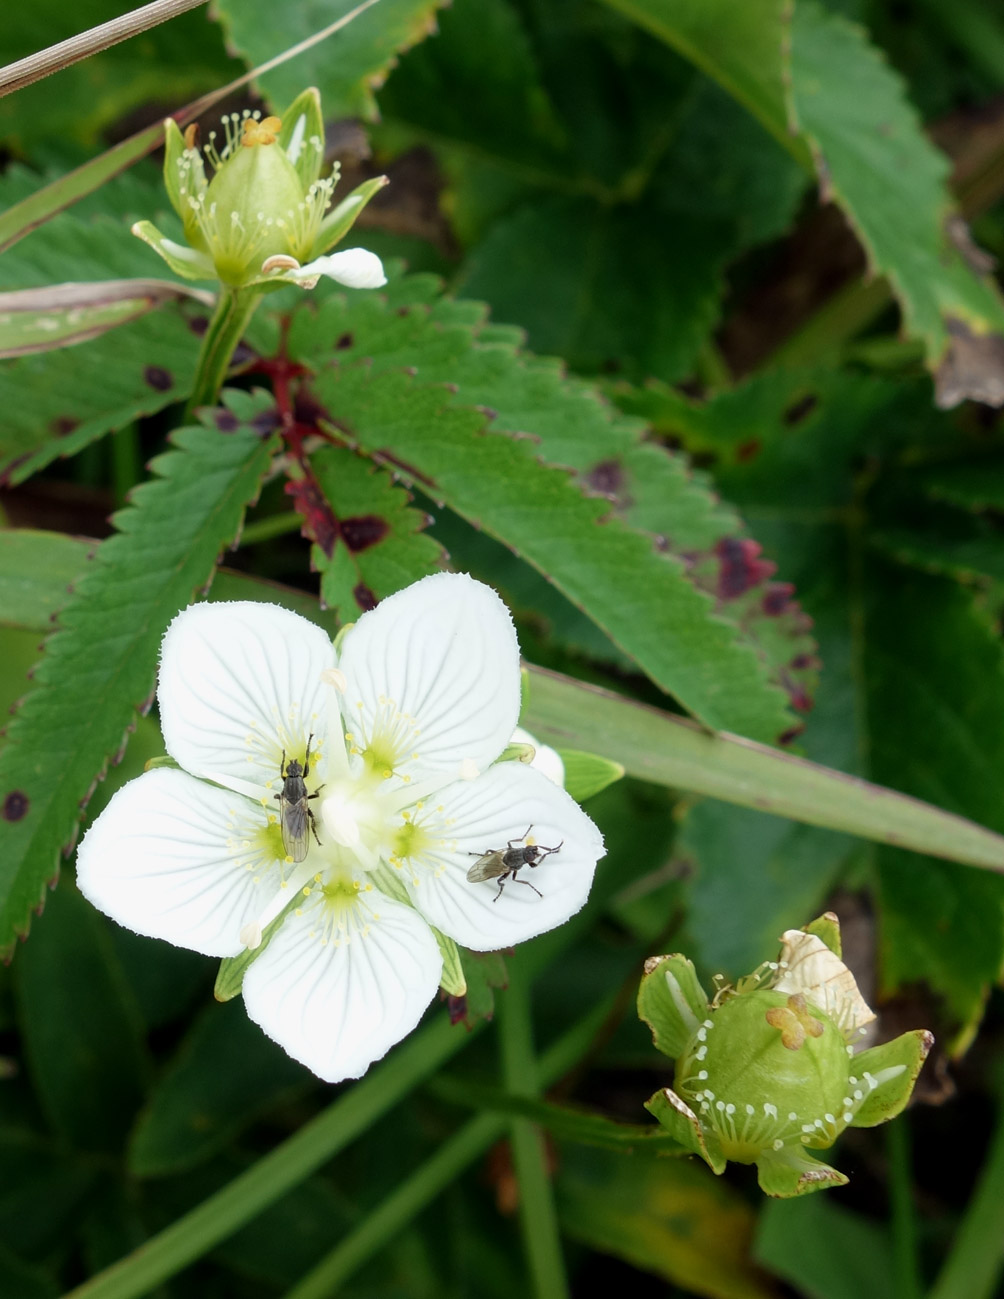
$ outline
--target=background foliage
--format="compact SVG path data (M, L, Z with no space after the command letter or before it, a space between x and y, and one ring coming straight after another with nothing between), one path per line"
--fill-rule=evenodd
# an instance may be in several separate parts
M0 752L0 949L17 954L0 981L0 1294L108 1296L512 1296L543 1275L532 1253L553 1198L571 1292L743 1296L993 1295L1001 1262L1000 1137L1004 859L997 841L901 807L895 827L838 781L795 787L796 763L721 743L702 768L700 732L661 744L593 717L575 745L623 762L630 775L588 801L610 847L586 912L507 959L468 960L467 1031L436 1005L415 1037L361 1083L326 1089L264 1039L235 1004L214 1004L209 962L118 929L83 903L65 864L81 820L163 749L149 704L162 629L214 577L208 598L278 598L333 631L394 590L449 562L495 585L513 609L528 661L919 798L1004 835L1004 448L996 406L1004 397L1004 309L988 255L1004 252L1004 12L974 0L795 0L380 0L340 33L257 80L238 98L280 111L306 83L318 85L347 186L386 170L391 179L355 230L393 269L384 292L278 292L254 320L219 408L184 416L206 307L176 301L87 343L1 363L0 695L13 712ZM847 1132L838 1162L853 1175L847 1191L765 1206L741 1168L720 1179L654 1151L641 1102L668 1080L631 1003L644 956L686 950L703 974L742 975L826 905L842 914L846 953L880 1009L884 1034L929 1025L943 1048L924 1074L925 1098L889 1132ZM0 101L4 238L18 234L18 205L73 167L348 13L346 0L220 0ZM156 158L140 161L0 254L0 290L160 274L127 225L140 215L170 229ZM116 4L38 1L4 17L4 63L116 13ZM518 1184L511 1155L531 1119L548 1133L544 1183ZM532 673L525 721L545 736L563 697ZM103 1271L148 1240L147 1274Z

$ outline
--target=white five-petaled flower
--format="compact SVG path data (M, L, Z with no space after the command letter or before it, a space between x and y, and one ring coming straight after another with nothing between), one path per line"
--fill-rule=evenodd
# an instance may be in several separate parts
M416 1025L440 983L442 960L435 930L474 951L503 948L557 926L584 906L603 845L598 829L566 792L537 771L513 760L493 765L513 735L520 703L519 653L510 615L493 590L462 574L436 574L412 585L363 615L336 650L323 631L299 616L274 605L242 602L194 605L175 618L163 641L158 696L165 746L183 770L155 768L121 788L87 833L78 852L78 880L84 894L109 916L135 931L213 956L228 957L257 946L267 925L282 914L281 924L246 972L242 991L249 1015L283 1048L328 1082L358 1076ZM283 844L279 800L282 759L304 761L311 735L308 788L316 828L299 863ZM561 848L498 889L498 880L470 883L466 875L477 855L521 842Z

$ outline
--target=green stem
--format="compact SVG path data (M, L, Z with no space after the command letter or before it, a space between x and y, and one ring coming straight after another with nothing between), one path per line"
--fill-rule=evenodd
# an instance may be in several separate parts
M68 1294L65 1299L137 1299L200 1257L318 1169L471 1040L472 1035L455 1029L443 1015L392 1053L388 1060L351 1088L302 1129L215 1194L108 1269Z
M892 1237L895 1266L896 1299L920 1299L922 1289L918 1258L917 1229L913 1191L910 1126L905 1114L896 1122L888 1124L886 1131L886 1147L889 1158L890 1174L890 1193L892 1212Z
M244 527L240 540L241 547L257 544L300 530L303 525L303 517L295 512L285 512L251 522Z
M496 1114L482 1114L467 1123L350 1233L286 1295L286 1299L329 1299L352 1274L397 1235L471 1164L504 1135L510 1122ZM545 1086L551 1085L571 1069L590 1047L614 1005L614 998L608 998L579 1021L541 1056L539 1063L541 1080Z
M537 1299L562 1299L569 1294L543 1136L539 1128L528 1119L516 1118L509 1122L510 1139L518 1187L521 1231L532 1280L533 1291ZM540 1093L537 1062L534 1050L528 980L525 966L516 958L509 965L509 987L500 1007L500 1041L503 1076L507 1090L515 1094L534 1097Z
M231 359L261 298L261 293L254 290L222 289L214 315L204 336L197 364L195 383L185 412L189 417L198 407L212 405L216 402L225 380Z
M929 1299L986 1299L995 1294L1004 1264L1004 1113L998 1119L998 1124L980 1178L951 1252L929 1295Z

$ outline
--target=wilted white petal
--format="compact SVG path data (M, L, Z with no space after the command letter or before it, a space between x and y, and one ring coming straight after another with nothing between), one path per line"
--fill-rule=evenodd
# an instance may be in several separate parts
M464 574L440 573L425 578L381 602L376 609L366 612L343 640L340 664L347 685L341 698L347 728L374 768L407 775L456 777L463 763L482 771L501 753L511 736L517 720L520 701L519 655L515 632L508 610L492 589Z
M399 868L416 906L434 926L471 950L492 950L509 946L556 927L582 908L587 899L598 859L604 854L602 835L576 802L539 772L513 761L496 764L474 782L452 784L412 814L415 855L406 857ZM522 845L529 840L543 847L562 847L533 867L523 865L516 878L507 881L499 897L499 879L470 882L466 876L480 854Z
M799 930L787 930L782 936L782 950L778 961L782 972L773 985L775 990L790 994L802 993L807 1000L833 1018L848 1039L857 1037L860 1030L877 1018L866 1003L849 968L818 936Z
M335 650L323 631L300 616L273 604L250 602L196 604L181 612L170 625L162 645L158 698L166 749L187 770L225 783L230 777L260 788L263 797L279 787L282 754L302 760L308 736L313 731L312 762L318 776L323 772L329 688L322 681L322 672L335 666Z
M517 727L511 738L512 743L531 744L535 751L533 759L529 765L543 774L555 784L564 787L564 763L556 750L539 742L534 736L521 727Z
M364 887L354 898L315 889L301 908L287 917L261 956L251 965L244 979L243 994L249 1016L283 1049L329 1083L357 1077L414 1028L438 988L443 962L431 929L413 909Z
M82 892L99 909L132 931L212 956L233 956L242 949L241 928L253 921L280 886L280 867L275 855L276 837L267 830L267 814L259 805L173 769L155 769L129 782L118 791L84 836L77 853L77 881Z
M380 258L368 250L355 248L319 257L297 269L286 272L285 278L300 282L304 281L315 283L319 277L324 276L349 287L360 289L371 289L383 286L387 281Z

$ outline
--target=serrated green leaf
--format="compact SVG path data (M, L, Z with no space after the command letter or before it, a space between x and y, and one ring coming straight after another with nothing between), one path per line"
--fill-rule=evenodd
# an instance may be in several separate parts
M0 477L7 483L20 483L56 458L73 455L98 437L187 397L193 384L198 347L192 321L206 318L205 313L172 306L78 347L0 364L0 404L6 413L0 441Z
M56 615L66 602L70 587L85 570L96 544L63 534L26 529L20 530L0 530L0 624L39 632L51 630Z
M442 15L440 36L408 54L380 98L388 125L377 135L396 151L415 144L433 149L448 179L448 211L468 253L455 283L467 294L488 299L496 316L524 325L535 350L560 353L576 368L675 378L689 374L719 315L725 265L744 246L788 226L805 179L797 166L721 90L704 83L684 63L613 16L571 5L551 5L529 20L508 0L480 0L477 5L456 5Z
M136 714L151 697L159 642L171 618L211 578L220 549L236 536L246 505L255 498L277 444L243 422L234 432L218 433L209 414L207 426L178 430L173 449L152 462L157 478L137 489L132 505L115 516L120 535L104 543L61 616L59 629L47 643L32 689L10 727L0 758L0 789L6 823L5 850L0 869L0 947L9 951L16 935L27 931L30 911L41 903L46 882L57 873L59 853L73 842L82 807L110 759L118 752ZM251 418L268 404L263 395L234 394L230 402L239 419Z
M249 1021L242 1005L210 1005L206 1007L179 1047L151 1095L131 1137L128 1155L129 1170L138 1177L158 1177L174 1174L204 1162L246 1128L260 1113L310 1087L311 1077L304 1068L290 1058Z
M786 129L786 110L783 89L783 53L778 35L786 8L785 0L720 0L712 7L700 0L605 0L608 5L641 26L678 51L711 76L751 112L771 135L805 165L809 165L809 149Z
M768 684L766 667L689 580L680 562L610 514L604 501L586 496L565 470L542 462L532 441L486 430L485 415L460 404L486 399L488 373L495 372L498 401L505 401L506 384L515 384L521 397L538 377L557 394L555 418L564 426L585 403L580 392L567 404L552 367L529 365L529 379L521 383L519 365L507 350L491 346L475 354L465 368L475 381L463 386L463 357L474 350L469 329L450 320L455 311L477 312L475 305L445 303L435 310L392 311L373 294L350 302L332 297L318 318L308 318L290 337L290 348L306 351L320 326L326 339L340 339L346 360L322 370L310 389L341 437L376 457L389 459L401 476L514 549L587 614L657 682L710 725L774 740L790 726L780 689ZM458 393L415 381L400 369L399 355L417 339L427 347L417 358L422 378L457 367ZM512 426L535 433L533 423Z
M703 69L749 108L772 134L805 164L811 159L824 192L841 206L865 247L875 270L887 276L902 307L908 330L924 342L928 367L936 374L938 403L948 408L968 397L998 403L1004 393L1004 371L1000 361L1004 303L992 280L968 261L965 226L954 211L947 188L948 162L926 138L901 82L861 29L810 0L787 6L779 0L728 1L711 7L690 0L606 0L612 6L649 29Z
M936 373L938 404L950 408L967 397L999 402L1004 394L1004 372L994 353L1004 332L1004 303L991 277L975 270L950 230L954 215L947 188L950 163L928 140L899 79L861 29L809 0L799 0L793 11L790 42L790 103L795 123L812 148L821 184L843 207L876 268L888 277L904 312L906 330L923 340L929 367Z
M691 374L696 356L718 320L725 265L732 248L732 229L716 220L642 205L612 211L590 199L541 198L535 195L529 203L496 222L467 258L457 287L467 296L486 299L499 319L519 322L527 331L530 345L539 352L563 354L574 368L589 374L622 369L634 378L654 374L670 382Z
M67 880L47 903L45 914L18 962L16 981L22 1034L36 1090L53 1131L70 1146L82 1151L113 1153L119 1151L142 1098L149 1066L139 1011L116 960L102 919Z
M690 448L714 452L720 487L751 516L782 573L796 583L814 624L826 672L803 738L807 754L834 767L867 776L998 829L1003 828L998 794L1004 775L996 718L1004 705L1004 664L989 597L882 561L883 538L902 536L905 478L896 464L903 448L929 447L933 455L960 454L959 431L929 407L924 387L850 375L779 374L755 379L701 407L653 389L632 399ZM689 812L682 842L696 868L689 925L699 938L702 960L736 974L751 967L783 928L803 925L841 875L869 860L855 843L795 826L780 827L750 813L705 806ZM884 849L877 858L882 914L883 978L890 988L925 978L941 993L957 1021L970 1024L1004 955L1004 929L989 918L1001 915L1001 880L946 869L929 859ZM923 497L905 506L912 521L929 522L932 504ZM878 482L866 496L858 485L863 462ZM937 534L917 527L916 546L934 550ZM942 472L923 470L917 485ZM932 849L914 840L918 855Z
M458 399L490 411L496 428L529 431L538 439L544 460L575 469L585 488L604 497L618 516L651 535L657 548L683 557L690 576L718 600L717 613L736 625L736 636L764 659L771 679L785 689L796 706L804 709L811 695L818 663L805 618L788 587L772 582L772 566L763 563L738 514L714 494L705 475L690 468L684 458L649 440L644 423L615 414L593 385L568 377L558 363L517 352L519 341L486 324L479 304L442 298L432 277L409 277L395 281L389 292L392 306L427 305L430 318L415 310L390 322L377 302L353 302L354 331L340 333L345 322L328 306L322 307L316 322L293 326L292 344L308 351L336 336L345 359L381 357L384 365L417 366L423 378L457 387ZM513 559L490 539L466 529L456 544L474 565L482 555L490 565L484 575L503 587L513 605L547 610L553 636L562 644L623 667L629 663L575 607L554 597L545 580ZM439 520L438 528L452 544L450 520Z
M385 471L343 447L325 446L310 455L310 476L292 481L289 490L304 519L304 531L315 542L311 553L313 566L321 575L321 600L343 622L351 621L382 598L441 567L447 555L433 537L422 533L429 520L422 512L410 507L411 496L404 488L394 485Z
M320 89L325 119L377 116L374 94L401 52L435 31L436 12L443 0L381 0L380 4L359 14L336 38L332 44L301 54L291 66L278 67L257 78L263 91L277 109L285 108L307 84ZM360 0L324 0L319 4L278 9L262 0L217 0L214 9L226 32L228 46L244 55L250 63L262 63L276 52L312 35L318 28L347 15L357 8Z

